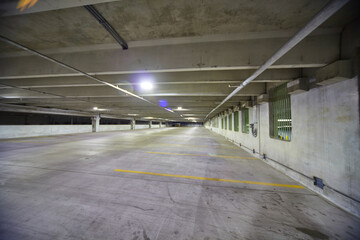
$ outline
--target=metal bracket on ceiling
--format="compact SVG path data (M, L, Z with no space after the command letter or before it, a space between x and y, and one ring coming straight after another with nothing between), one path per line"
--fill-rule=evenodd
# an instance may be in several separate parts
M128 46L124 39L118 34L118 33L107 21L98 11L93 5L85 5L84 7L88 10L91 15L98 20L98 21L112 36L122 47L123 49L124 50L128 49Z

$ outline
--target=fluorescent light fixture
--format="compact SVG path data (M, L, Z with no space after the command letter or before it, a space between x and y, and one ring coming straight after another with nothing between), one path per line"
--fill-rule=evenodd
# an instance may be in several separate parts
M97 107L93 107L93 110L96 111L108 111L108 109L102 109Z
M174 111L169 108L166 108L164 109L170 112L174 113Z
M138 116L140 114L128 114L128 116Z
M151 81L145 80L141 82L140 85L141 89L144 90L152 90L153 88L153 83Z
M190 109L183 109L185 108L178 106L180 107L178 107L173 110L178 111L187 111Z

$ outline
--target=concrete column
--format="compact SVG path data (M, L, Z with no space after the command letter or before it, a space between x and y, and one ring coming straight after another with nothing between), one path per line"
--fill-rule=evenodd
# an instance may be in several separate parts
M160 120L159 124L159 128L163 127L162 126L162 122Z
M152 121L149 121L149 128L152 128Z
M99 132L100 120L100 115L95 115L97 116L93 116L92 119L92 132Z
M131 130L135 130L135 127L136 123L135 119L132 119L131 122Z

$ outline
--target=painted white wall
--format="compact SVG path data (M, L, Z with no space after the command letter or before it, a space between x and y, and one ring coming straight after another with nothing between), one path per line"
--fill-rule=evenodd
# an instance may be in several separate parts
M0 125L0 139L13 138L27 137L36 136L57 135L66 134L79 133L92 132L92 125Z
M360 200L360 148L359 105L359 89L357 76L355 78L330 85L316 88L304 93L291 96L292 132L292 140L288 142L271 138L269 132L269 104L265 104L249 109L250 123L254 122L254 116L252 112L259 108L260 128L257 137L253 137L251 133L247 134L241 132L241 114L239 114L240 128L239 132L221 129L221 119L217 128L212 127L208 124L204 125L234 142L259 153L258 158L264 153L270 158L296 171L293 171L271 160L263 160L266 162L346 210L360 217L360 204L350 198ZM322 190L313 185L313 181L297 172L301 173L311 178L314 176L322 178L326 185L349 196L349 198L326 187Z

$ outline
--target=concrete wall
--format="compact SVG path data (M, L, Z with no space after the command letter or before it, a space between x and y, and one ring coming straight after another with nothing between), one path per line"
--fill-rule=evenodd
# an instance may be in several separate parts
M0 125L0 139L11 138L15 138L35 136L57 135L64 134L79 133L92 132L92 125Z
M0 139L14 138L29 137L40 136L57 135L66 134L79 133L92 132L92 125L0 125ZM108 131L131 130L131 125L99 125L99 132ZM141 129L148 129L150 125L136 125L134 130ZM159 125L152 125L152 128L159 128Z
M99 131L101 132L106 131L112 131L127 130L131 130L131 126L130 124L128 125L119 125L113 124L115 125L100 125Z
M222 135L251 152L255 148L256 156L261 157L264 153L269 159L264 161L346 210L360 217L360 173L360 139L359 116L359 89L357 77L353 79L326 86L316 88L304 93L291 96L292 132L292 140L288 142L271 138L269 134L269 103L263 104L249 109L250 123L256 121L255 116L252 112L257 111L260 124L257 138L251 135L251 129L249 134L241 133L241 114L239 114L239 132L221 129L221 120L218 124L219 128L214 128L207 122L206 127ZM313 176L322 178L326 186L323 190L313 185Z
M149 129L149 125L148 124L146 125L137 125L139 124L135 125L135 130L140 129Z

